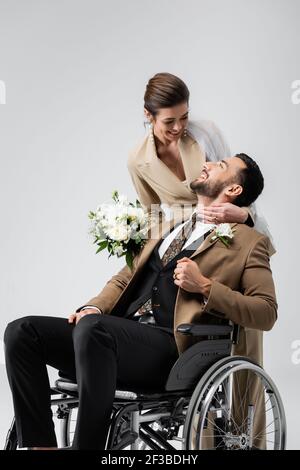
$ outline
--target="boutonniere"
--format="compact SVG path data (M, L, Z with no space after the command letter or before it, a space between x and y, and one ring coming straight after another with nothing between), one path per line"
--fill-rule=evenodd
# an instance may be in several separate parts
M214 230L215 231L215 235L211 238L211 242L218 238L218 239L223 242L228 249L230 245L234 236L234 231L228 223L222 223L217 226Z

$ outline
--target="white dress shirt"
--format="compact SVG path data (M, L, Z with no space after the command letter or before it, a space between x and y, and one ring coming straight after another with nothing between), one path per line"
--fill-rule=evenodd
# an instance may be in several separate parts
M84 307L79 310L82 311L86 309L95 309L96 311L96 313L102 313L102 311L97 307L92 305L88 305Z
M181 250L183 250L202 236L208 231L214 228L216 224L206 224L200 221L201 220L196 220L194 228L190 236L186 241ZM161 259L171 243L187 221L186 221L174 228L174 230L164 239L159 248L159 255ZM190 218L193 216L191 214Z

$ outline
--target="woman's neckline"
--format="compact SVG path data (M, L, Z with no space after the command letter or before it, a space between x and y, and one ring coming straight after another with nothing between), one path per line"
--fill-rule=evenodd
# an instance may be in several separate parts
M172 174L175 179L181 183L185 183L187 182L186 171L182 157L182 153L180 151L180 145L182 142L181 138L180 137L177 144L178 146L179 156L182 162L182 164L185 176L185 179L183 180L180 179L177 174L175 174L163 160L159 157L156 146L155 141L153 136L153 140L154 152L155 156L168 171Z

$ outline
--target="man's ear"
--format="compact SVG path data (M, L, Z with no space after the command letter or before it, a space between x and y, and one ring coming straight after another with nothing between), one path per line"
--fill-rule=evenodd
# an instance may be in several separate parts
M225 195L231 198L233 197L235 198L240 195L243 191L243 187L242 186L237 184L233 184L233 185L228 186L225 191Z

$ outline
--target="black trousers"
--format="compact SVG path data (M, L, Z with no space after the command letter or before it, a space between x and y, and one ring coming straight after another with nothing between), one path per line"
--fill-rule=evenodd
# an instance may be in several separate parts
M116 387L150 391L162 388L174 363L178 356L175 340L172 334L149 325L141 324L133 320L108 315L88 314L81 319L77 325L69 324L67 319L41 316L29 316L18 319L8 324L4 337L7 374L12 392L19 447L52 447L57 445L50 403L50 385L46 365L49 365L77 379L79 394L78 416L73 444L73 449L105 449L106 440Z

